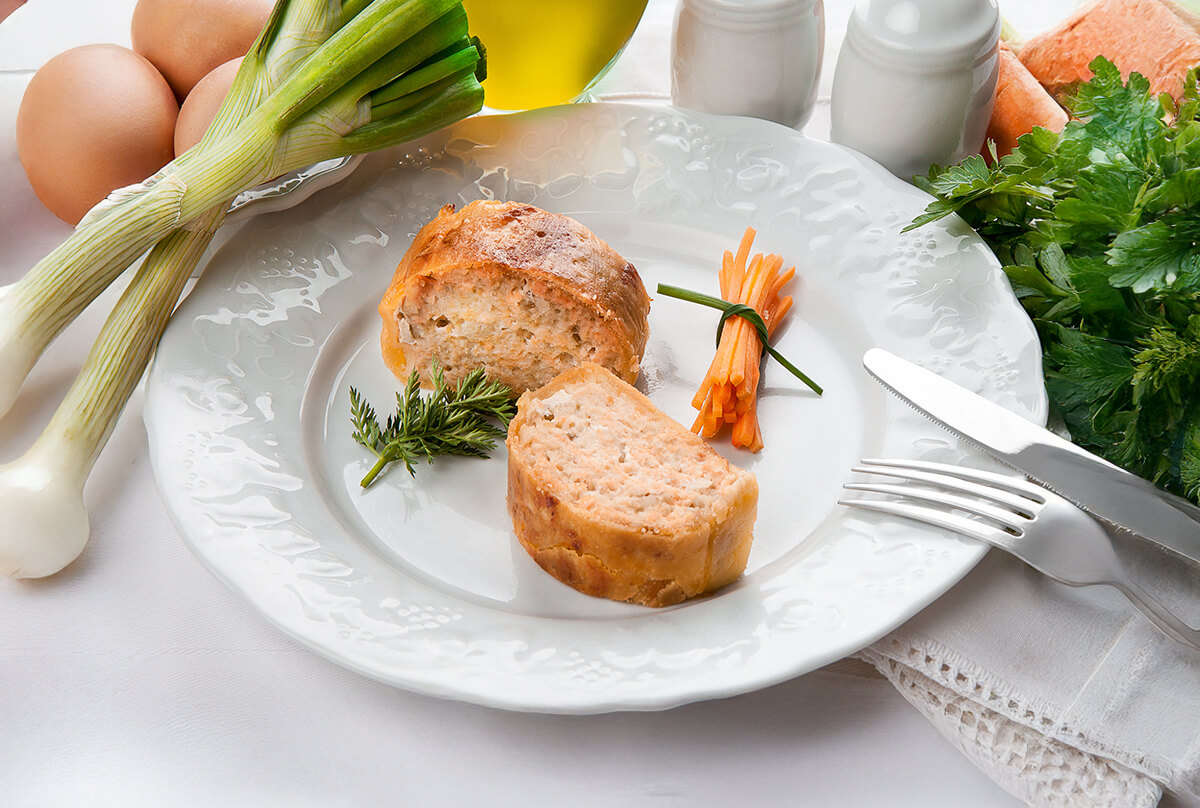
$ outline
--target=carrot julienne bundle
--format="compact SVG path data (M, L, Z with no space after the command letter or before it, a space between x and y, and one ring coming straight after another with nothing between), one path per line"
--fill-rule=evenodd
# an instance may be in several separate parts
M764 447L757 415L757 392L760 376L760 361L765 348L754 325L742 317L734 316L725 321L714 358L692 402L699 413L691 430L707 438L715 437L727 423L732 425L732 444L756 453ZM775 254L749 256L756 233L753 228L747 228L736 253L725 251L719 278L722 298L730 303L748 305L763 319L769 339L792 306L792 297L779 295L781 290L795 275L794 267L782 271L783 259Z

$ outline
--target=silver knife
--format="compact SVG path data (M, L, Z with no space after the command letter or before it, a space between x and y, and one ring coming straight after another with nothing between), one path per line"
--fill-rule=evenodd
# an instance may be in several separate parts
M951 432L1069 500L1092 515L1193 560L1200 561L1200 508L1159 488L1010 411L934 373L882 349L868 349L862 360L867 371L890 391Z

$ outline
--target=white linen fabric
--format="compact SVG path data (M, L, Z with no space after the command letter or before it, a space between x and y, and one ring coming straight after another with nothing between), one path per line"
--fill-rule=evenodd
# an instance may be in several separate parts
M1075 590L1056 583L995 550L953 590L904 626L858 655L872 664L949 739L1000 785L1033 806L1149 806L1157 804L1165 786L1184 804L1194 804L1200 782L1200 738L1196 731L1200 708L1200 653L1164 636L1114 591L1097 588Z
M95 531L85 558L53 582L7 582L0 593L7 617L0 639L0 716L0 801L7 805L243 804L248 805L458 805L479 802L483 782L494 806L551 802L569 792L577 805L652 804L863 805L867 781L888 783L894 806L943 802L976 787L955 770L921 780L921 765L947 766L935 749L921 762L906 749L895 718L853 659L743 699L695 705L663 714L594 717L516 716L399 693L326 663L249 615L187 552L155 499L135 396L87 490ZM1027 805L1087 808L1200 804L1200 654L1165 638L1110 589L1072 590L994 551L957 586L903 627L859 654L992 780ZM634 42L594 93L602 99L668 102L672 0L652 0ZM0 434L7 451L35 433L70 379L74 360L56 360ZM779 772L836 766L831 750L854 745L856 734L882 736L890 751L862 778L856 770L821 779L786 781ZM819 105L805 132L827 137L829 89L850 0L827 0L827 43ZM37 203L20 178L10 142L1 137L0 221L18 222ZM1066 0L1006 0L1002 11L1028 33L1062 16L1073 3ZM5 246L4 267L27 266L67 232L52 222ZM1138 572L1172 594L1198 591L1196 575L1143 552ZM10 111L31 66L0 46L0 102ZM68 331L54 355L76 355L90 335ZM94 16L64 15L58 33L95 24ZM738 780L725 774L729 747L739 750ZM533 759L541 777L509 782ZM756 780L791 786L785 795L754 786ZM902 793L897 783L917 783L923 794ZM654 754L632 741L652 737Z
M923 651L892 637L890 648L908 659L911 665L865 650L859 657L873 662L906 699L934 724L940 732L998 783L1030 805L1077 806L1110 806L1114 808L1148 808L1159 803L1163 791L1156 782L1118 765L1042 735L988 707L982 692L995 699L1002 698L975 681L970 698L938 682L945 679L970 685L974 680L945 661L945 656L933 649ZM937 680L918 671L922 666L936 667ZM1016 701L1002 699L1007 707L1016 706Z

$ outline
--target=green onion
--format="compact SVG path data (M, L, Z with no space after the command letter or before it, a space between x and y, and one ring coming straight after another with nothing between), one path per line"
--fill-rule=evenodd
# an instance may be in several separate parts
M458 0L349 0L340 8L326 0L279 0L259 39L244 60L225 103L202 141L141 185L118 192L90 212L73 235L0 297L0 414L8 410L29 370L53 337L140 255L153 246L106 322L79 375L41 436L24 456L0 468L0 506L7 516L0 528L0 571L19 577L40 577L59 571L78 556L88 539L88 520L82 497L84 483L147 363L184 286L222 222L230 199L246 188L322 160L374 150L418 137L480 110L483 95L476 76L480 50L467 34L466 17Z
M458 0L374 0L333 32L311 28L311 21L330 4L311 0L281 0L243 66L264 73L270 92L223 137L208 139L179 157L143 183L115 194L88 213L74 234L38 264L0 300L0 413L7 411L23 379L47 344L126 267L169 232L254 185L322 160L374 150L418 137L480 110L483 92L472 71L460 72L409 92L422 94L418 106L374 116L370 96L434 57L446 58L447 49L478 59L478 50L467 35L466 17ZM293 66L278 67L316 33L319 45Z

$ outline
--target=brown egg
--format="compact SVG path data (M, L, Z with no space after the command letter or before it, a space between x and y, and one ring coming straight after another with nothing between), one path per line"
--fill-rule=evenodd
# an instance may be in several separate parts
M180 108L174 135L174 148L177 155L183 153L198 143L207 130L228 93L242 60L240 56L217 67L198 82L189 94Z
M131 36L133 49L151 61L169 82L181 102L201 78L223 63L246 54L264 25L274 5L273 0L138 0L132 15Z
M16 130L18 154L32 188L48 209L70 224L77 224L82 215L114 189L144 180L173 158L173 134L178 108L169 85L147 60L128 49L116 45L98 44L78 47L54 56L34 74L28 85L17 113Z

